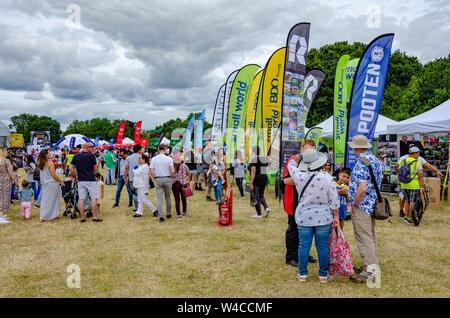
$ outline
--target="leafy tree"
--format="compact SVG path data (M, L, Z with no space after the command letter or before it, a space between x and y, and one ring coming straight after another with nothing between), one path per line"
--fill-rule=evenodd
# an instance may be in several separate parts
M51 142L54 143L58 141L61 137L62 132L61 131L59 122L47 116L41 116L29 114L24 113L17 116L14 116L10 119L12 123L9 126L10 129L14 129L18 133L23 133L25 142L31 139L31 131L50 131Z

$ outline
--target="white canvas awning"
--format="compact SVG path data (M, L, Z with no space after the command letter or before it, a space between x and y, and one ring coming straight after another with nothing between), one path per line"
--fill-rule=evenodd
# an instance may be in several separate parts
M396 124L397 122L393 120L382 115L379 115L377 123L375 130L374 137L377 138L381 135L383 134L387 134L387 126L389 125ZM320 127L323 129L321 135L322 138L333 138L334 131L333 128L333 116L318 124L314 126L316 127Z
M398 134L407 135L424 134L440 132L450 132L450 99L440 105L439 105L428 111L421 114L394 124L388 125L387 129L390 134Z

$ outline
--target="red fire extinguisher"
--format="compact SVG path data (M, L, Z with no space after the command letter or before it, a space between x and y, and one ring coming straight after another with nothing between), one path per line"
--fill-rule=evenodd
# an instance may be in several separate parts
M227 190L227 196L225 200L219 204L219 220L215 223L220 227L228 227L232 226L232 188L228 187Z

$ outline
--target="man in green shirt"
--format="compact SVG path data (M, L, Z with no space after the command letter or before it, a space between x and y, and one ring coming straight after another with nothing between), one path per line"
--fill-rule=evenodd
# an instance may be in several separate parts
M116 157L114 153L114 147L110 146L106 154L105 155L105 159L107 171L106 185L115 185L115 175L116 161Z

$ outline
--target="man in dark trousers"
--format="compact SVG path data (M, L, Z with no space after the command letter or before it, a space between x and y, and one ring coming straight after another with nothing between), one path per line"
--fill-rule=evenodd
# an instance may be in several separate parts
M298 261L299 235L297 225L295 219L295 211L298 204L298 197L299 195L296 189L295 183L289 174L287 167L290 161L298 155L296 154L289 159L286 164L283 179L285 185L284 207L285 211L288 215L288 228L286 231L286 235L285 239L286 243L286 264L288 264L297 267L299 266ZM302 145L300 152L301 155L307 149L313 149L317 148L313 140L306 140ZM309 262L314 264L318 261L311 256L309 256Z

